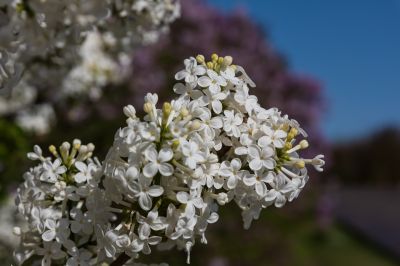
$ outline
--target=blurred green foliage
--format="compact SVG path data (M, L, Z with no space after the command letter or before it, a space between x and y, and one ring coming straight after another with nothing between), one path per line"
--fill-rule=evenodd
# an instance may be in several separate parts
M22 130L13 123L11 123L4 119L0 119L0 200L4 199L5 196L8 195L9 186L12 184L16 184L20 182L22 169L24 169L27 163L26 154L29 148L28 143L27 137Z

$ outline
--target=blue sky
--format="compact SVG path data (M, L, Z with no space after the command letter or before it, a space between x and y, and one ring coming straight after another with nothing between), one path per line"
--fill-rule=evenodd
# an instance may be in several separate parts
M324 118L323 129L331 140L348 139L368 134L380 128L390 125L400 126L400 0L306 0L302 1L282 0L208 0L211 4L223 10L228 11L238 7L245 8L250 16L266 29L274 46L286 56L292 69L296 72L310 74L322 82L329 105L329 111Z

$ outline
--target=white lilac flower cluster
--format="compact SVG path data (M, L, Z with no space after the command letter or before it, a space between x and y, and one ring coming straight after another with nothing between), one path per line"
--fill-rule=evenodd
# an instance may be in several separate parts
M176 247L189 253L186 261L190 262L190 251L197 241L207 244L206 233L208 225L218 221L218 208L233 200L241 209L245 228L249 228L253 220L258 218L262 209L272 205L280 207L295 199L308 181L306 164L313 165L317 171L322 171L323 155L319 155L312 159L303 159L298 152L308 147L306 135L297 122L280 113L276 108L265 109L259 105L256 97L249 94L249 89L255 86L242 67L232 64L233 59L229 56L223 57L214 54L208 63L202 55L184 60L185 68L174 76L178 81L173 90L179 95L177 99L163 104L161 109L157 108L158 98L157 94L148 94L145 98L144 110L146 114L142 120L138 118L134 107L130 105L124 108L124 113L127 117L126 126L117 131L113 145L110 149L103 164L103 182L97 191L106 198L101 204L114 213L115 218L102 213L103 220L90 219L92 229L96 229L96 248L99 258L120 263L110 265L122 265L127 262L136 263L142 254L149 255L154 247L165 250ZM93 211L89 203L84 203L80 209L82 213ZM64 174L67 168L60 170L53 163L51 169L56 173ZM63 230L69 230L67 224L71 222L60 213L60 218L68 220ZM40 180L42 174L36 173Z
M49 149L53 157L44 157L40 146L35 146L34 151L27 155L32 160L39 161L38 165L30 169L24 176L25 182L20 186L16 200L18 211L28 223L28 228L15 227L14 232L21 237L21 245L15 253L16 260L19 264L32 265L67 265L71 266L80 265L89 265L90 261L95 261L98 253L94 231L94 225L107 222L112 218L112 214L107 208L109 201L103 191L99 189L102 173L102 167L98 160L91 157L94 149L94 144L82 145L79 140L74 140L72 144L65 142L60 146L59 151L52 145Z
M124 78L129 65L132 52L141 45L155 42L161 33L166 32L169 26L180 14L180 0L122 0L118 1L108 0L101 1L89 0L84 1L36 0L0 0L0 105L0 109L9 109L8 104L12 107L15 103L29 112L34 108L36 97L32 97L29 102L24 101L19 103L20 98L15 96L13 92L18 86L46 94L47 100L58 101L67 97L74 97L85 95L93 100L97 99L106 85L115 84Z
M203 55L185 60L185 69L177 73L175 77L181 82L174 86L175 92L181 96L169 103L164 103L162 109L156 108L158 97L154 94L148 94L145 99L144 110L146 114L143 121L137 118L133 106L125 107L124 112L127 117L127 125L116 133L114 144L104 162L105 172L104 188L115 204L124 210L125 216L117 226L108 231L104 231L105 235L109 234L108 244L105 248L107 255L113 257L121 253L137 259L141 253L149 254L153 245L163 249L175 247L186 250L189 262L191 249L198 239L203 243L208 243L205 234L208 224L218 221L218 207L233 201L241 208L245 228L249 227L252 220L258 218L261 210L271 205L281 207L296 198L308 180L306 164L311 164L320 172L324 163L322 154L312 159L302 159L297 152L308 147L308 142L302 138L307 136L295 120L291 120L276 109L264 109L257 102L257 98L249 93L249 88L255 86L241 66L232 65L232 57L219 57L214 54L210 62L206 62Z

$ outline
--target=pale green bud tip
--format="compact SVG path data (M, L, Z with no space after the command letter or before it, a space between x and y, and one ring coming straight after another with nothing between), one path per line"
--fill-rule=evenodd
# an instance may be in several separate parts
M183 117L187 117L185 116L189 115L189 112L186 108L182 108L180 111L180 113Z
M228 66L230 66L233 62L233 58L230 56L225 56L223 59L223 65Z
M74 149L79 149L81 145L81 141L78 139L74 139L73 141L73 145Z
M49 151L54 154L55 153L57 152L56 147L54 145L50 145L49 147Z
M299 144L301 148L301 149L305 149L309 147L309 144L307 140L302 140L302 142L301 140Z
M197 55L196 58L197 62L201 64L203 64L205 61L205 57L202 55Z
M167 116L171 113L172 109L172 107L170 103L169 102L165 102L163 105L163 113Z
M149 113L153 112L152 111L152 104L148 102L145 103L143 108L144 112Z

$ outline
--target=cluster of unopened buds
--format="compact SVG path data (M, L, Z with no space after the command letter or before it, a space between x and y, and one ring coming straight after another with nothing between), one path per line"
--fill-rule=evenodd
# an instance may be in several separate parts
M276 108L265 109L259 105L256 97L249 94L249 89L255 86L242 67L233 64L233 60L230 56L223 57L213 54L208 63L202 55L184 60L185 68L174 76L178 81L173 90L179 95L175 100L163 104L161 109L157 109L158 97L154 94L148 94L145 98L144 110L146 114L143 119L139 119L133 106L126 106L123 111L127 117L126 126L117 131L114 141L102 165L95 159L91 159L93 145L81 146L78 141L71 145L65 142L57 153L54 147L49 148L56 160L42 157L39 147L29 157L40 161L40 165L30 170L25 177L26 181L20 189L17 203L20 211L29 223L29 231L18 230L22 237L21 249L16 254L19 259L42 260L42 265L50 265L50 262L71 265L92 265L102 262L118 265L139 262L141 256L150 254L154 247L163 250L175 247L187 251L187 262L190 263L190 252L196 242L207 243L206 234L208 225L218 221L218 208L233 200L242 211L244 227L249 228L253 220L258 218L262 209L272 205L280 207L295 199L308 181L307 165L311 165L320 172L324 163L322 154L310 160L300 157L299 152L308 147L307 136L297 122L280 113Z

